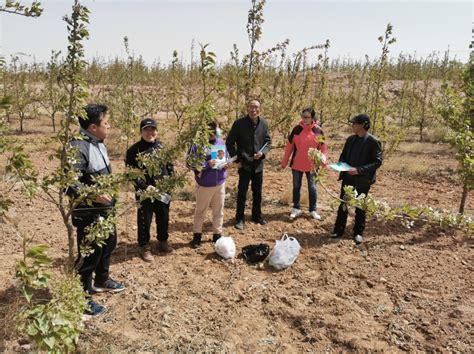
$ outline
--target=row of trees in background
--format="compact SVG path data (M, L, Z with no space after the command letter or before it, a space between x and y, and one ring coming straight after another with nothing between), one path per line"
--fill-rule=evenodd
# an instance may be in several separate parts
M230 61L215 67L215 80L217 84L214 106L218 117L225 128L245 112L245 103L251 97L257 97L262 101L265 115L277 142L282 143L302 107L315 106L320 123L337 127L346 123L349 117L360 112L366 112L373 118L373 132L383 140L386 151L390 151L411 132L416 130L419 141L427 140L427 130L432 127L440 131L442 97L441 84L459 77L465 66L446 54L440 58L436 53L424 58L401 56L396 60L389 60L390 47L395 41L390 23L380 38L381 52L379 57L361 62L330 60L330 42L310 46L292 54L287 53L288 39L266 50L258 51L254 48L262 35L261 24L263 16L250 15L247 26L251 52L242 56L239 49L234 45ZM133 45L124 37L124 47L128 58L106 62L96 58L88 63L85 70L85 78L91 90L89 100L106 104L111 108L112 119L123 123L125 115L129 121L135 123L145 116L155 116L162 111L171 119L178 134L190 123L190 108L198 102L199 59L194 57L188 65L174 52L171 63L147 65L139 55L134 54ZM2 68L3 86L2 93L7 105L4 111L7 121L16 120L16 128L21 131L28 130L25 119L35 119L41 114L50 116L51 128L55 132L57 116L64 111L67 96L65 87L58 82L64 62L61 53L53 51L49 62L44 64L29 64L20 56L12 56ZM255 11L262 11L263 7L256 7ZM132 133L127 131L123 139Z

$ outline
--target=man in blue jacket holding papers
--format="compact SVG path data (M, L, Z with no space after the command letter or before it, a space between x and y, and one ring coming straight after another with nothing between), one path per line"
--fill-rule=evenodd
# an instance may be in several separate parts
M231 157L237 156L237 161L240 165L239 174L237 204L235 228L241 230L244 228L244 216L246 197L248 187L251 181L253 194L252 219L255 223L262 225L267 223L262 217L261 208L263 176L263 161L271 148L271 139L269 135L267 122L260 115L261 106L259 101L254 99L248 102L246 116L235 121L228 135L226 143L228 152Z
M357 191L358 195L363 194L368 195L371 186L376 180L376 170L381 166L383 157L381 145L378 139L368 132L370 125L370 117L365 114L361 114L354 117L350 120L354 134L349 137L346 141L339 159L339 163L345 163L350 166L346 171L341 171L338 179L342 181L340 198L345 199L344 187L348 185L353 186ZM355 221L353 231L353 237L356 244L360 244L362 242L366 219L366 213L363 209L356 208L355 214ZM342 202L339 207L333 233L329 236L332 238L337 238L343 235L346 226L348 211Z

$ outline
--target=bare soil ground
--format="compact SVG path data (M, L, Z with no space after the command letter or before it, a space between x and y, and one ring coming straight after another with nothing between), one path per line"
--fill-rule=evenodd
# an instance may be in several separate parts
M239 250L245 245L263 242L271 245L285 233L295 237L302 246L301 254L293 266L284 271L275 271L267 265L248 265L239 257L233 262L221 260L214 252L212 243L206 241L198 251L190 248L194 201L174 199L171 206L170 243L177 249L173 255L162 256L157 253L153 264L145 264L138 256L134 208L121 219L118 228L119 244L112 258L111 275L128 286L123 293L112 295L97 295L95 299L109 307L109 312L102 317L88 321L78 351L110 352L129 351L283 352L360 351L472 351L474 315L473 298L473 237L462 232L418 225L410 229L373 220L368 221L364 243L356 247L351 238L351 216L344 239L333 241L326 236L331 232L335 217L331 199L322 189L318 188L318 209L323 219L317 222L304 215L291 223L288 218L291 187L291 172L277 169L282 150L273 150L264 172L264 214L269 223L262 227L248 221L243 232L232 228L235 209L236 172L231 173L226 186L229 194L225 211L225 233L233 237ZM374 197L396 204L428 205L457 210L461 187L453 172L457 165L447 145L411 144L389 158L379 171L378 180L371 192ZM20 194L20 185L12 187L3 180L0 184L1 192L9 195L16 201L12 212L19 222L19 231L37 243L48 243L57 273L67 261L66 233L57 210L39 199L30 201ZM32 348L14 332L13 316L20 303L19 294L14 285L14 264L23 255L21 238L10 225L0 224L0 351L28 351ZM46 118L39 123L27 121L26 126L30 132L17 136L32 153L34 163L45 173L53 167L48 158L52 145L47 138L51 129ZM336 136L329 135L330 159L337 160L346 131ZM336 174L329 173L325 183L336 192L340 189ZM123 167L122 156L115 154L112 165L117 172ZM122 199L132 204L134 194L124 191ZM468 200L467 213L473 215L473 202ZM211 237L211 226L206 222L207 238ZM304 183L302 194L307 195Z

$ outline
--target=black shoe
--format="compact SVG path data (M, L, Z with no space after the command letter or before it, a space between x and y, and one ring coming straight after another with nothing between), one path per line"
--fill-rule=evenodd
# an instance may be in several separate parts
M239 220L235 223L234 227L239 230L243 230L244 228L244 224L243 220Z
M100 283L96 283L93 285L93 289L96 293L105 292L111 292L115 293L123 291L126 288L123 284L116 281L110 278L105 281L106 282Z
M158 252L163 253L170 253L174 252L174 248L173 248L169 245L167 241L158 241L157 250Z
M260 225L266 225L267 223L268 222L261 217L258 218L252 218L253 222Z
M201 245L202 234L200 233L194 233L193 235L193 239L190 243L191 247L194 248L199 248Z
M212 242L215 243L220 237L221 239L221 234L213 234L213 237Z
M107 308L104 306L98 304L91 299L88 300L87 308L84 314L87 316L98 316L103 314L107 312Z

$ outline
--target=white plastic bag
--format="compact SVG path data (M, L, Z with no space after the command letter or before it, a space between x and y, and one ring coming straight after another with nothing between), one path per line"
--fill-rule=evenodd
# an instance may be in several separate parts
M270 255L269 260L269 264L273 267L279 270L287 268L292 265L298 256L300 251L301 247L297 240L293 237L289 237L285 233L281 239L282 240L276 240L276 244Z
M222 236L216 241L215 245L215 249L216 253L225 259L234 258L236 254L236 247L232 237L228 236Z

